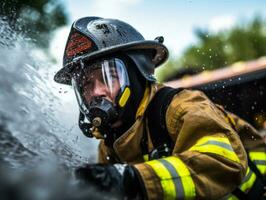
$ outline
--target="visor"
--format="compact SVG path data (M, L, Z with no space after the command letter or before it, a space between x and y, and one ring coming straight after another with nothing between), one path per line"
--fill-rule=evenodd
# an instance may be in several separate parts
M129 80L125 64L121 59L116 58L112 58L88 64L81 60L80 59L79 66L74 67L76 69L73 74L71 82L74 89L81 112L88 115L92 100L96 98L104 98L111 102L116 106L118 102L116 102L118 98L129 85Z

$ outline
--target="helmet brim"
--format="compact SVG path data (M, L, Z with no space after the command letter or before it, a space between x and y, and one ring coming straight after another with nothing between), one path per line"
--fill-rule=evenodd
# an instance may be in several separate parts
M161 43L157 41L153 40L146 40L144 41L131 42L129 43L123 44L110 47L104 48L100 50L87 54L80 56L80 59L83 59L87 61L97 59L119 51L124 52L132 50L155 50L155 54L153 59L152 60L153 64L154 63L155 67L157 67L166 61L168 57L168 51L166 47ZM72 67L73 67L72 63L68 63L60 70L55 74L54 79L57 83L71 85L71 77ZM76 58L75 61L79 60L79 57Z

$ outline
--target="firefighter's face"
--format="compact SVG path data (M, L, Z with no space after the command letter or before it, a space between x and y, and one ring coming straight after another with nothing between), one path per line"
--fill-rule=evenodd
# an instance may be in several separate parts
M121 86L120 86L118 74L113 67L111 70L110 68L111 82L111 87L110 89L106 83L106 81L102 75L102 70L100 69L96 69L88 74L85 74L85 76L83 84L83 95L85 99L86 102L90 102L93 98L98 97L106 98L108 100L114 103L115 105L115 98L117 95L119 91Z
M112 59L101 60L91 64L81 63L79 68L77 70L72 79L72 81L79 105L81 110L84 114L89 113L92 105L95 106L95 102L101 102L96 99L102 98L109 101L116 108L120 106L120 98L123 93L125 88L129 86L129 81L128 76L125 65L123 61L117 58L110 58Z

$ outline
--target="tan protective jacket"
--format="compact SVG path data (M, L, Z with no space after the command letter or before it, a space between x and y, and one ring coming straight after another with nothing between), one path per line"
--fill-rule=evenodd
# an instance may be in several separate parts
M146 90L136 116L136 121L132 127L114 142L113 148L109 148L104 145L103 141L100 142L99 151L99 163L127 163L133 165L138 170L144 185L146 193L148 199L158 200L163 199L218 199L223 197L231 192L235 188L242 183L247 172L247 156L244 148L239 136L228 121L221 109L216 107L202 92L196 91L184 90L175 95L168 108L166 114L166 123L169 134L173 141L175 141L175 145L171 156L155 160L149 161L145 160L141 147L141 141L143 137L144 131L149 132L144 114L148 104L158 90L162 85L155 84ZM153 151L153 146L149 136L148 138L148 147L149 151ZM254 142L250 145L243 143L252 149L260 145L262 145ZM242 138L247 137L243 131ZM233 120L234 115L230 115L230 119Z

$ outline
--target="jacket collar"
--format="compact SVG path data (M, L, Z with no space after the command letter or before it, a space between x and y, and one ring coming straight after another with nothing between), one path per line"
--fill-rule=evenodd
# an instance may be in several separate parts
M153 85L146 87L143 98L142 99L138 109L136 113L136 120L134 124L123 134L114 142L113 147L114 150L116 154L119 158L121 162L134 163L141 162L142 160L142 156L141 141L143 136L144 124L144 115L149 103L154 96L155 94L161 86L162 85L154 84Z

